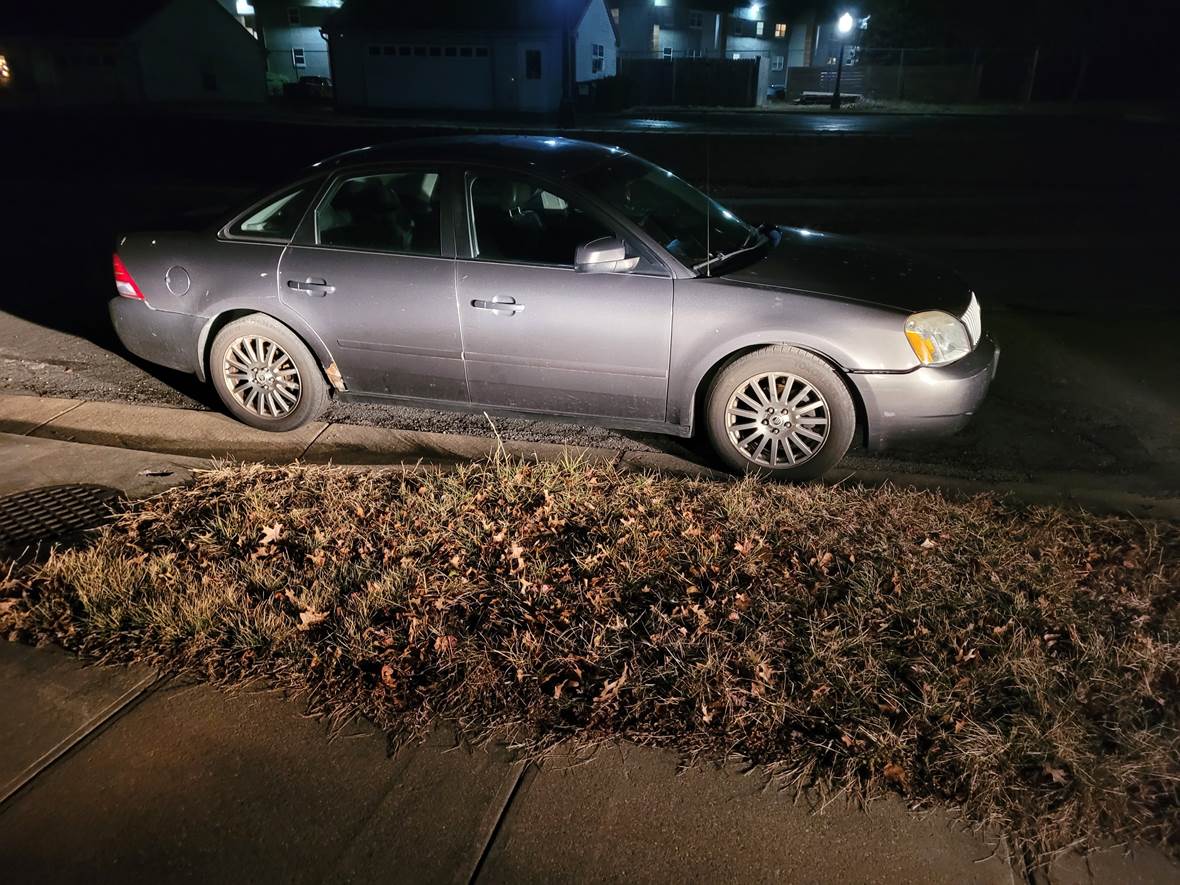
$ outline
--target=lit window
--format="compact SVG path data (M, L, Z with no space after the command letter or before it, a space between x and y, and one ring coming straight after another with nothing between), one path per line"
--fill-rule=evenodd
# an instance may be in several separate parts
M688 27L696 29L701 29L703 22L703 17L701 12L696 10L691 10L688 14Z
M293 65L298 68L306 67L305 50L302 48L296 47L291 49L292 61Z
M784 56L774 56L772 62L772 71L782 71L784 68Z
M4 55L0 55L0 81L8 81L11 77L11 73L8 61Z
M757 21L755 24L755 32L757 36L762 36L764 32L764 21Z
M288 24L290 25L297 26L301 24L301 12L299 7L289 7L287 11Z
M784 23L776 23L774 30L774 36L777 38L782 38L786 36L787 32L787 25Z
M596 43L592 45L592 74L598 74L604 72L605 50L605 45Z

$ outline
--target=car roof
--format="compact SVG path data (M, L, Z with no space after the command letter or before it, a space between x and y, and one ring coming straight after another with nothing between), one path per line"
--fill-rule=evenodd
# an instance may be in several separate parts
M317 170L340 168L373 163L427 161L432 162L478 164L513 167L537 172L560 178L591 167L611 157L626 154L621 148L557 136L506 134L418 138L360 148L332 156L313 165Z

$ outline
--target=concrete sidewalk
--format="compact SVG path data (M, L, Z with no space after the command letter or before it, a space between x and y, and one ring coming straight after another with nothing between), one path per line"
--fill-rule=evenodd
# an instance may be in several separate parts
M446 728L388 758L385 738L366 722L354 722L332 740L325 725L302 716L300 703L261 689L230 694L164 677L146 668L87 667L60 651L0 642L0 829L0 854L13 881L78 882L114 881L711 882L1021 883L1030 877L1001 841L968 832L943 810L915 816L898 799L873 803L866 812L836 802L815 813L751 775L729 768L699 768L676 774L676 758L665 752L617 744L587 758L552 757L526 768L501 747L476 750L457 745ZM15 434L0 435L0 492L59 482L99 482L136 496L182 481L206 459L64 441L53 436L105 434L112 443L151 438L151 423L74 403L23 398L1 403L0 422ZM1180 871L1155 851L1138 851L1132 859L1113 851L1083 859L1068 855L1037 881L1056 885L1180 881ZM279 458L305 455L331 430L259 441L231 423L216 444ZM173 428L221 426L222 416L161 409Z
M60 748L66 728L74 737L67 750L0 805L0 854L13 881L61 882L130 881L385 881L408 882L743 881L1012 883L1018 881L1002 848L995 850L939 813L913 816L898 801L875 803L868 814L837 804L816 816L753 777L713 768L676 775L674 759L664 753L624 746L603 751L588 761L555 757L526 770L502 749L474 750L457 745L445 729L387 759L385 738L364 722L353 723L332 741L323 725L300 715L301 707L267 691L222 694L212 688L172 681L155 684L144 673L82 667L58 651L0 643L0 703L18 710L0 728L5 744L31 745L12 768L44 747ZM104 719L94 714L121 705Z
M672 754L626 745L610 746L587 758L553 755L527 768L499 746L477 750L458 744L446 728L388 758L384 736L361 720L331 738L324 724L301 715L300 704L263 689L226 694L205 686L164 679L145 669L85 667L60 651L0 642L0 739L10 751L0 765L0 854L13 881L60 882L171 881L614 882L972 883L1073 885L1180 882L1180 870L1155 850L1063 857L1048 872L1030 875L1007 852L1004 842L973 835L942 810L912 814L898 798L873 802L863 811L837 801L817 811L736 768L694 768L678 774Z
M625 467L724 480L732 476L719 470L707 454L696 453L682 440L666 438L666 452L636 445L634 449L573 446L452 433L441 433L319 422L289 432L271 433L251 428L219 412L112 402L0 394L0 444L11 459L18 451L23 461L45 465L57 457L69 472L71 460L63 454L54 457L36 441L53 441L103 447L101 459L119 461L109 450L138 451L138 461L171 464L183 471L218 457L281 463L295 461L376 466L421 463L443 465L490 457L501 451L514 458L552 460L577 457L594 462L617 462ZM887 482L956 493L1002 493L1028 503L1076 504L1098 512L1120 512L1155 518L1180 519L1180 499L1126 492L1119 477L1063 473L1036 482L971 480L962 477L875 469L860 466L865 460L852 453L824 478L829 482L862 482L873 486ZM0 475L0 492L19 490L7 484Z

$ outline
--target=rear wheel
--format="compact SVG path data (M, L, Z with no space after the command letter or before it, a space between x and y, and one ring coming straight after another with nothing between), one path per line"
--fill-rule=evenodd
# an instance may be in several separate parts
M263 430L280 431L295 429L318 417L327 406L327 389L316 358L294 332L271 317L259 314L233 321L219 331L211 347L209 372L214 388L230 413L244 423Z
M830 366L814 355L789 346L772 346L745 355L724 368L712 382L707 399L707 425L711 441L720 458L736 470L782 480L816 479L839 462L851 444L855 428L855 408L845 383Z

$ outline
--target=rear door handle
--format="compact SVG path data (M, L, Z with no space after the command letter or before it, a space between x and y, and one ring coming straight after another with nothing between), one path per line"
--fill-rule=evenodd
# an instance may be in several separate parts
M471 301L471 305L476 309L489 310L499 315L511 315L525 310L525 305L516 302L513 298L506 296L494 296L490 301L478 299Z
M289 288L314 295L322 296L333 293L336 287L327 284L326 280L319 278L313 278L309 277L303 280L288 279L286 284Z

